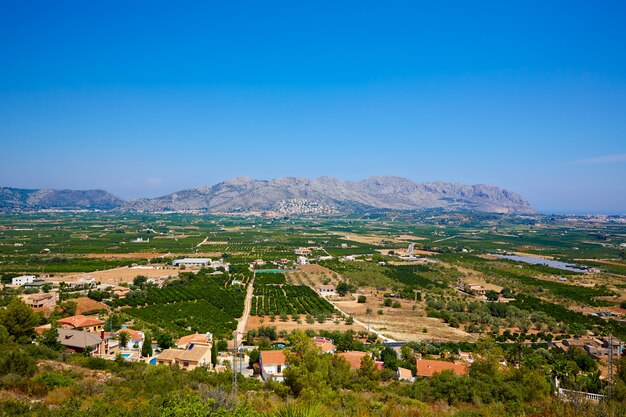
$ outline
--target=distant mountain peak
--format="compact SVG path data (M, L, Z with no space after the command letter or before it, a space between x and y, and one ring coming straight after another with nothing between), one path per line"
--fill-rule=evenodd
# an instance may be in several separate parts
M517 193L489 185L469 185L441 182L419 183L406 178L394 176L375 176L353 182L326 176L315 178L282 177L269 180L257 180L246 177L233 178L214 185L179 191L162 197L129 201L120 210L154 212L177 211L195 211L217 213L239 213L262 212L280 214L324 214L357 212L374 209L409 210L419 210L437 208L449 210L467 210L502 213L534 213L527 200Z

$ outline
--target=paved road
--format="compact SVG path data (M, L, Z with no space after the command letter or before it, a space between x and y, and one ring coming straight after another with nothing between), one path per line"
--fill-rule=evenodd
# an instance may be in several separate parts
M239 320L237 327L237 332L239 336L243 336L245 334L245 330L248 318L250 314L252 297L253 295L253 288L254 280L253 278L247 288L246 298L245 298L243 314Z

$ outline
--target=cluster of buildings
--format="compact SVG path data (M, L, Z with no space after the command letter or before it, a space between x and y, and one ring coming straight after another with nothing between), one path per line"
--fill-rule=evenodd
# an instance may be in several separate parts
M211 333L201 334L196 333L191 335L185 336L179 339L176 343L176 348L164 349L156 358L156 364L172 365L177 364L181 369L190 371L198 367L208 367L211 363L212 336Z
M139 360L141 349L146 340L143 332L127 328L122 328L114 332L105 332L105 322L99 319L83 315L76 315L57 320L58 332L57 342L66 348L66 351L113 359L119 352L127 360ZM38 333L51 329L51 324L36 327ZM120 333L127 333L125 346L120 344Z
M608 358L612 353L616 359L625 353L626 347L624 342L616 338L606 336L601 338L589 337L585 337L577 339L565 339L555 344L566 351L572 348L580 348L586 351L589 355L598 360L604 359Z
M180 258L172 261L172 265L177 267L196 268L205 268L210 267L214 269L218 269L222 268L226 271L230 270L229 269L229 264L223 261L222 259L214 261L209 258Z
M452 372L456 375L468 375L468 361L457 361L451 362L442 360L424 359L420 358L416 360L416 371L414 376L411 370L404 368L398 368L396 375L398 380L414 381L416 377L422 377L429 378L436 374L446 371ZM262 378L265 382L270 379L278 381L284 381L283 371L288 368L289 364L286 356L283 350L268 350L260 352L259 369ZM336 354L344 358L350 366L350 369L355 370L360 368L364 357L368 356L374 358L372 352L355 351L351 351L336 353L336 348L332 340L316 336L313 340L323 353ZM377 369L382 370L384 366L383 361L373 360Z

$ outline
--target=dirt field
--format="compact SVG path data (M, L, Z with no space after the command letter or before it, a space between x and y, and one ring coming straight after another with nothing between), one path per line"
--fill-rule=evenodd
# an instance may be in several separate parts
M382 240L392 240L384 236L374 235L342 234L344 233L333 233L336 235L344 239L352 241L359 243L362 243L370 245L383 245Z
M331 285L335 285L339 282L333 278L333 274L336 274L338 278L342 277L339 274L323 266L315 264L310 264L306 265L297 265L299 272L291 272L285 274L288 283L299 285L300 283L296 275L299 275L305 285L313 286L313 287L323 283L323 280L327 279ZM301 275L307 274L306 278ZM312 281L313 285L309 282Z
M104 309L106 310L110 310L109 306L105 304L91 299L86 297L82 297L78 298L69 300L77 304L76 310L76 314L79 315L89 311Z
M420 303L416 304L407 300L400 300L401 308L383 307L383 294L373 289L363 291L367 298L366 303L360 304L355 301L336 301L335 303L341 310L386 336L398 341L465 341L474 340L475 337L459 329L449 327L439 319L425 317L424 306ZM367 307L373 311L369 314L365 314ZM383 315L378 315L377 310L383 310ZM415 304L416 309L412 310Z
M383 255L387 256L389 253L389 251L393 251L397 253L406 253L406 248L398 248L394 249L384 249L376 250L379 252ZM437 253L435 252L422 250L418 249L414 249L412 254L419 255L436 255Z
M147 259L160 258L173 255L169 254L153 253L97 253L99 254L92 253L84 256L88 258L107 259Z
M310 324L306 323L306 315L301 315L301 325L291 319L283 323L279 318L276 318L274 322L270 321L269 317L250 316L247 321L246 330L256 329L262 326L276 326L277 331L284 330L290 332L297 329L302 330L306 330L310 329L316 331L324 330L333 331L337 330L342 331L346 331L350 329L357 331L366 330L357 324L347 325L342 322L338 325L332 321L328 321L324 323L315 322L314 324Z
M415 236L413 235L404 234L396 237L396 239L401 240L426 240L426 238L422 237Z
M83 277L94 277L98 281L104 284L118 285L122 283L131 283L136 276L142 275L151 278L165 278L169 276L176 277L180 272L179 268L173 267L162 267L149 268L141 267L137 268L127 267L116 268L107 270L76 274L58 274L44 280L53 282L61 280L68 282L74 282Z

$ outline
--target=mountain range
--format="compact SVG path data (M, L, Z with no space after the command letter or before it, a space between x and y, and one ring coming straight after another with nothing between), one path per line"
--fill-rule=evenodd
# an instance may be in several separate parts
M422 183L399 177L372 177L358 181L348 181L330 177L321 177L313 179L288 177L269 180L256 180L246 177L233 178L212 186L205 186L178 191L165 196L154 198L144 198L126 201L103 190L28 190L12 188L0 188L0 211L16 211L50 209L116 210L126 212L177 212L295 214L337 214L366 211L376 209L403 210L422 210L427 209L464 210L500 213L535 213L526 199L517 193L489 185L469 185L441 182Z

